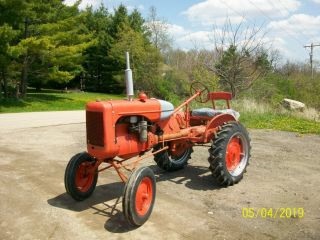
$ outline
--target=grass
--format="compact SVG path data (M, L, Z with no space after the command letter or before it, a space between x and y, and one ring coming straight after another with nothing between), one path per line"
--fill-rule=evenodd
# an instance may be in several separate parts
M240 120L245 126L249 128L262 129L270 129L295 132L302 134L312 133L313 134L320 134L320 122L315 121L306 119L300 118L293 116L281 114L265 113L261 113L255 114L252 112L242 112L241 115Z
M240 121L248 128L271 129L296 132L302 134L311 133L320 135L320 130L319 113L313 109L307 109L303 112L293 113L280 108L274 109L269 105L256 102L252 100L244 99L233 102L233 108L241 113ZM26 112L47 111L78 110L83 110L87 102L96 100L97 99L105 100L110 99L123 99L125 96L97 93L77 92L65 93L49 90L38 93L32 90L28 94L26 98L17 100L17 99L0 100L0 113ZM192 104L194 108L204 107L207 105L196 104Z
M102 100L111 99L122 99L123 96L107 94L99 93L79 92L63 93L55 91L50 90L42 91L38 93L31 90L24 99L12 99L0 100L0 113L28 112L51 111L76 110L84 110L86 102L93 101L98 99Z
M319 112L314 109L307 108L302 112L293 112L286 110L279 106L277 107L271 107L270 105L263 103L258 103L251 99L242 99L234 102L234 108L241 113L240 121L243 123L249 128L264 129L270 129L295 132L302 134L312 133L313 134L320 134L320 129Z

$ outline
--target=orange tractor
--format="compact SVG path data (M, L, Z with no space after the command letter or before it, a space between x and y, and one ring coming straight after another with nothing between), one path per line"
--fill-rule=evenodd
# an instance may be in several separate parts
M139 226L146 222L151 214L155 200L156 190L156 181L153 171L148 167L137 167L140 161L148 157L152 156L159 167L167 171L173 171L181 169L186 165L191 156L194 146L210 143L208 162L210 170L217 182L223 186L230 186L241 180L248 164L250 153L250 141L247 131L238 120L240 114L230 108L231 93L225 92L209 92L208 88L198 82L191 84L191 97L176 108L169 102L148 97L142 92L134 100L133 84L128 52L126 53L127 67L125 75L127 90L127 100L116 100L89 102L86 107L87 152L79 153L72 157L66 168L65 175L65 189L73 199L80 201L89 197L95 189L99 173L110 168L114 168L125 185L122 202L123 212L130 225ZM212 108L190 109L190 103L194 100L203 103L212 101ZM215 100L225 100L227 108L223 110L215 110ZM131 173L129 177L125 174L125 170Z

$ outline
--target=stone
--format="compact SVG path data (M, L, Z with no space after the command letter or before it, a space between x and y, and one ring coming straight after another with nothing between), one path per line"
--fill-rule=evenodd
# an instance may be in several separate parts
M301 102L294 100L285 98L282 102L282 106L289 110L298 111L303 111L305 108L305 104Z

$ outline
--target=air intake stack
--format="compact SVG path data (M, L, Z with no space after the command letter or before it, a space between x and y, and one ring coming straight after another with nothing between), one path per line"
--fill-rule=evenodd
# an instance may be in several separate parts
M134 96L133 79L132 74L132 70L130 68L130 63L129 52L126 52L126 62L125 79L126 85L127 99L130 101L132 101Z

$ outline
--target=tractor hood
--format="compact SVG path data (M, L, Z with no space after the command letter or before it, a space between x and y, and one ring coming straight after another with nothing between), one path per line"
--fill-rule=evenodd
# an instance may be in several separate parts
M89 102L86 107L86 111L101 111L108 115L108 112L112 114L113 118L119 118L122 116L134 116L138 115L143 116L150 120L150 121L155 122L160 120L164 120L170 117L174 110L174 107L172 103L162 100L151 98L144 101L139 100L135 99L131 101L125 100L117 100L103 101Z

